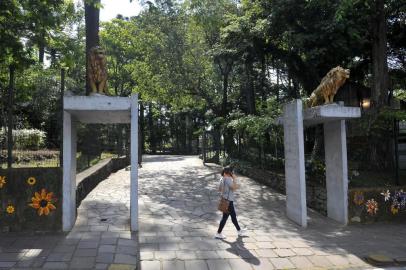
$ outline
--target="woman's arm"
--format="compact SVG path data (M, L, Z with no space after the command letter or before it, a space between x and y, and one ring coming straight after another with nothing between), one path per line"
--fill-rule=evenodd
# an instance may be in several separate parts
M234 191L240 187L240 186L237 182L235 175L233 173L232 178L232 182L231 187L230 187L232 191Z
M224 185L223 184L224 178L221 178L220 181L218 189L219 192L223 192L223 187Z

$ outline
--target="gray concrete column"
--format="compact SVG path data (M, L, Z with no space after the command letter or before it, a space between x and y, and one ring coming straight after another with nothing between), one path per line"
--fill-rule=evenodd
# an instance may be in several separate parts
M138 112L139 114L138 105L138 95L134 93L131 97L131 173L130 178L131 176L130 199L130 208L131 230L134 231L138 231Z
M64 111L63 126L63 194L63 206L62 204L63 218L62 222L63 231L70 231L73 227L75 222L76 216L76 149L77 142L76 131L76 124L70 113Z
M348 179L347 156L346 137L345 120L341 120L337 121L324 123L325 160L326 164L326 176L327 198L327 212L329 217L343 224L347 224L348 220Z
M284 123L284 138L285 160L286 195L287 216L295 222L304 227L308 226L307 225L306 189L305 180L304 144L303 131L303 125L302 104L302 100L296 100L284 106L283 125Z

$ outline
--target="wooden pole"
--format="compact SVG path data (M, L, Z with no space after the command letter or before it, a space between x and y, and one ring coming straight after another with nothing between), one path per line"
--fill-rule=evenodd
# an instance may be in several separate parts
M13 138L12 140L13 120L13 101L14 81L14 73L15 69L13 65L9 65L9 83L8 104L8 133L7 137L8 147L8 152L7 167L10 168L12 167L12 163L13 161L12 156Z

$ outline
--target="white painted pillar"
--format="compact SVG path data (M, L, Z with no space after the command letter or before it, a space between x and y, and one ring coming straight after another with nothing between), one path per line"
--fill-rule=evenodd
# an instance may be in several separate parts
M338 121L328 122L324 124L324 135L325 151L326 173L327 201L327 213L329 217L343 224L347 224L348 220L348 178L347 157L346 134L345 120Z
M70 231L73 227L75 223L76 217L76 144L76 124L72 118L71 114L65 111L64 110L63 127L63 194L63 206L62 204L63 218L62 222L63 231Z
M284 114L283 118L284 130L285 169L286 187L286 198L287 216L289 218L303 227L307 227L307 215L306 196L305 173L304 150L303 125L302 104L302 100L296 100L290 103L289 103L284 106Z
M131 231L138 231L138 111L139 113L138 106L138 95L134 93L131 97L131 173L130 177L131 182L130 193L130 211L131 227Z

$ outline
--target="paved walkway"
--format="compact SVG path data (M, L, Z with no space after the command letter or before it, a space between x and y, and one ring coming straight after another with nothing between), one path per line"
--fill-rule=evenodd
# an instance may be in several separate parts
M370 268L370 266L360 259L371 253L387 254L393 257L406 257L406 226L402 224L377 224L365 226L342 226L310 210L309 225L306 230L289 221L285 215L285 197L262 185L248 178L240 176L241 186L236 199L236 209L239 221L243 226L248 228L248 237L238 237L230 219L224 230L227 237L225 241L212 239L221 217L216 209L218 200L217 186L219 177L219 168L204 168L201 161L195 157L171 156L152 156L146 158L144 167L140 171L140 252L142 269L211 269L282 269L297 268L301 269L360 268Z
M231 222L227 223L224 232L227 236L226 240L216 240L212 237L216 230L221 214L216 210L218 197L217 186L219 176L217 167L203 167L201 161L195 157L173 156L147 156L140 172L139 190L140 228L139 235L130 233L129 228L129 171L122 170L112 175L96 187L83 201L78 211L78 218L73 231L68 234L21 235L9 234L0 234L0 269L134 269L140 260L141 270L155 269L160 270L174 269L178 270L225 269L287 269L291 268L308 269L368 269L372 267L360 259L371 253L379 253L401 258L406 258L406 224L379 224L344 227L310 210L309 225L307 229L300 228L285 217L285 197L245 177L240 177L242 186L236 199L236 206L239 222L248 229L248 237L238 237Z

